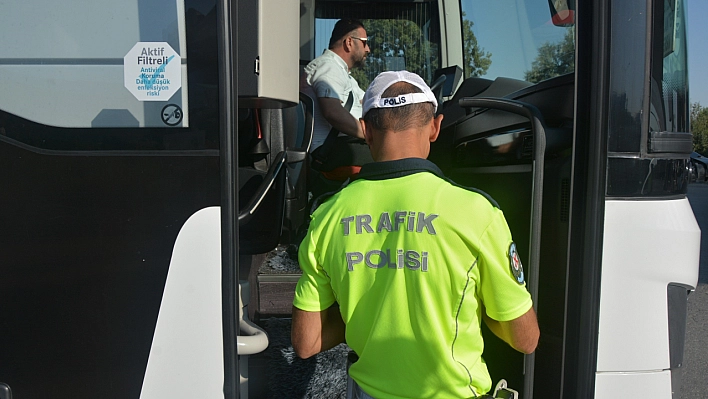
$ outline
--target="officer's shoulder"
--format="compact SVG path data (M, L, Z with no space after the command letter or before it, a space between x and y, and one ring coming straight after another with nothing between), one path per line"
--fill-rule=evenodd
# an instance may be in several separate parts
M335 200L333 197L337 197L343 190L349 186L353 181L352 179L346 179L339 187L335 189L321 194L314 198L313 199L310 204L310 215L314 215L315 211L327 206L331 206Z
M474 187L462 185L447 177L443 179L448 182L453 188L453 189L460 190L465 193L469 193L472 195L480 196L487 200L494 208L500 209L500 206L492 196L484 191Z

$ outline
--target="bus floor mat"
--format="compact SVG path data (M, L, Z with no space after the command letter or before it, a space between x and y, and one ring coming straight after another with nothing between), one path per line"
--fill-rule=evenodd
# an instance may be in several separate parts
M289 398L318 399L346 399L346 388L347 380L346 367L347 355L351 349L345 344L341 344L327 351L308 359L301 359L295 355L290 339L292 320L281 318L269 318L262 321L269 338L269 345L265 352L268 362L268 397L283 399Z

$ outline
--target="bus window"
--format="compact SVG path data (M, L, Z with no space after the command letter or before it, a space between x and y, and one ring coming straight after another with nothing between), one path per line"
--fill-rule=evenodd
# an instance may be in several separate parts
M161 308L174 247L183 224L199 210L221 204L219 150L219 72L215 0L97 1L62 1L30 0L21 2L2 2L0 16L0 168L4 171L0 193L0 271L3 281L0 297L4 322L13 328L0 328L0 388L7 383L15 397L139 398ZM133 59L136 67L141 56L150 57L160 69L157 59L168 56L182 78L170 97L155 102L137 98L125 85L125 58L139 43L147 43ZM205 265L196 262L190 270L204 276ZM172 82L152 83L172 87Z
M686 171L686 159L692 150L692 138L688 131L688 111L687 59L685 25L684 1L656 0L653 5L652 20L645 19L643 10L623 2L613 3L613 31L620 33L612 36L612 46L617 49L610 61L614 72L610 79L611 96L609 100L610 117L609 121L608 150L614 155L609 158L607 194L613 197L656 197L685 194L688 186L684 183ZM651 48L621 39L627 32L652 30Z
M652 73L650 124L650 131L660 132L665 131L688 132L688 124L687 117L689 112L685 107L688 102L688 86L686 28L684 12L685 2L681 0L665 0L655 3L655 12L659 17L655 18L655 24L651 67Z
M461 0L464 48L464 77L482 77L493 80L499 77L511 78L536 83L557 76L573 72L575 52L574 26L566 24L559 26L555 25L546 0L521 0L500 2L496 1Z
M367 56L366 66L362 69L353 69L352 74L357 80L364 91L373 78L383 71L396 70L409 70L422 76L428 84L432 84L435 71L441 66L440 57L439 19L437 13L437 4L433 2L417 2L377 3L375 7L365 7L358 3L330 2L318 2L316 7L315 24L315 55L319 55L327 48L333 27L337 20L344 18L353 18L361 20L367 31L371 53Z
M202 150L218 148L218 108L216 19L214 1L185 1L164 0L128 4L105 1L94 2L89 6L75 2L58 3L41 0L7 3L0 18L0 32L5 44L0 49L0 122L4 136L36 148L67 151ZM120 129L144 128L143 134L132 134Z

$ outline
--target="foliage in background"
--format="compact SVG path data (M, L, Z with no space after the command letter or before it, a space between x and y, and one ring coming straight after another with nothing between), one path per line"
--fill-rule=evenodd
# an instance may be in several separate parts
M693 103L691 106L691 112L690 116L691 122L691 127L693 135L693 146L695 151L705 156L708 156L708 107L703 107L698 103Z
M351 71L352 76L357 80L361 88L365 90L373 79L381 72L392 70L407 70L419 74L428 84L432 84L435 71L441 67L439 43L429 40L427 32L410 20L378 19L362 20L367 31L367 35L370 39L370 51L364 68L356 68ZM465 70L472 76L479 76L484 75L491 64L491 53L485 53L483 48L479 47L475 36L472 30L472 22L465 20L463 24L464 50Z
M575 51L575 44L574 40L575 28L569 28L566 32L562 41L554 44L548 42L541 46L537 56L533 63L530 71L525 72L525 78L528 82L535 83L574 71Z
M465 14L463 11L463 20L464 60L465 64L464 69L464 77L477 77L485 75L492 62L491 58L493 53L485 51L483 48L479 47L476 37L473 32L472 28L473 24L471 20L464 18Z
M359 83L360 87L365 90L373 79L380 73L384 71L405 69L417 73L430 83L434 70L440 66L438 44L427 40L422 29L411 20L371 19L362 21L367 31L367 35L371 40L369 54L364 68L356 68L352 70L352 75Z

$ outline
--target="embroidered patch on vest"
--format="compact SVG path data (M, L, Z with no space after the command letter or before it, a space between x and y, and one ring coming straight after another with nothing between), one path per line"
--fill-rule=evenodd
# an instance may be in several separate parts
M520 259L518 254L516 246L513 241L510 245L508 253L510 265L511 272L514 277L519 284L524 284L524 276L523 267Z

